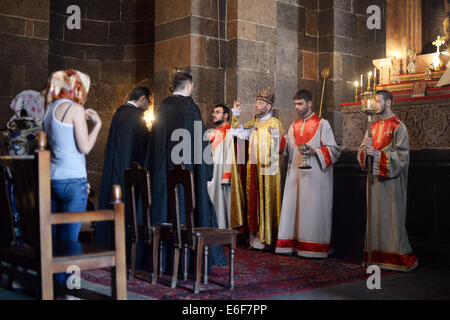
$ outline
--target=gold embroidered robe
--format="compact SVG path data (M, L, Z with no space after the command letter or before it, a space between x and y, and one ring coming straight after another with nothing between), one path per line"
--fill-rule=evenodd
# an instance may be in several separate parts
M249 147L248 151L249 159L247 165L246 188L246 197L247 201L246 210L249 231L261 244L272 245L276 239L281 209L281 200L282 194L281 183L281 179L279 167L279 153L284 151L285 140L281 123L277 118L271 116L266 119L255 118L246 123L243 128L248 133ZM233 116L232 125L233 128L242 127L238 117Z

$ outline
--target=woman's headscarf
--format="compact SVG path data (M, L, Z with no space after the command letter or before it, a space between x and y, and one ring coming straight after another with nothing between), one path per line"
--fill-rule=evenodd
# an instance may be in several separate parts
M90 78L88 75L76 70L71 69L69 70L65 70L54 72L51 76L47 84L47 90L46 99L47 105L51 104L53 101L64 98L69 99L75 102L80 104L84 104L87 98L88 93L90 85Z
M44 115L44 111L45 99L43 95L40 92L32 90L26 90L19 93L14 99L11 103L10 108L13 109L17 117L22 117L22 111L25 111L27 117L31 117L39 119L42 119Z

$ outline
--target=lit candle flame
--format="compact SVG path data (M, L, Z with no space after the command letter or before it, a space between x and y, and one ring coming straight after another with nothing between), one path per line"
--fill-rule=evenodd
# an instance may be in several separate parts
M154 120L153 108L149 109L144 112L144 114L143 118L145 122L148 129L151 130L152 124L155 119Z
M436 53L435 58L433 64L435 69L438 70L439 67L441 62L440 60L439 53Z

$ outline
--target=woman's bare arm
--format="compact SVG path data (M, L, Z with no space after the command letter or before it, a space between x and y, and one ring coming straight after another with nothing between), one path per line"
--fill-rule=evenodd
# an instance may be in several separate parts
M74 104L72 107L72 122L74 129L75 138L77 145L79 151L84 154L88 154L92 149L95 144L97 137L102 125L101 119L96 111L92 109L84 109L80 104ZM94 127L90 133L88 132L87 121L91 121L94 123Z

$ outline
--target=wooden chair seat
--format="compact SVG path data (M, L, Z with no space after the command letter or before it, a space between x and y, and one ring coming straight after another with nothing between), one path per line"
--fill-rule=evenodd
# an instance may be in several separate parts
M170 231L171 227L172 229L172 224L168 223L155 223L148 227L148 232L149 231L163 231L165 230ZM137 227L139 232L143 234L147 231L145 228L147 228L143 225L138 225Z
M204 263L204 283L206 284L208 280L208 254L209 246L214 245L226 245L230 247L230 284L229 282L230 289L234 289L234 253L236 246L236 239L238 231L230 229L221 229L209 227L196 227L194 224L195 219L194 214L196 206L195 199L195 192L194 175L192 171L184 168L183 166L177 166L172 170L168 171L168 183L169 216L174 225L173 231L174 233L174 260L172 280L172 287L176 287L179 256L179 252L182 247L196 251L195 268L195 275L194 292L199 293L200 289L202 260L203 254L205 258ZM184 192L186 220L186 225L181 225L179 194L179 184L183 187Z
M57 242L53 247L53 256L52 263L54 272L66 272L67 268L72 265L76 265L81 269L94 269L106 267L114 265L116 252L113 250L109 250L99 246L91 244L83 243L76 241L63 240Z
M209 246L214 245L230 245L230 289L234 289L234 251L236 247L236 238L239 232L231 229L219 229L209 228L202 230L197 230L197 227L194 231L193 237L195 238L197 251L196 256L196 273L194 289L195 293L200 292L201 266L201 258L204 254L204 284L208 284L208 254Z
M199 227L201 228L195 228L194 235L197 236L218 236L216 237L235 235L233 234L239 233L235 230L231 229L224 229L212 228L204 227L206 228Z

